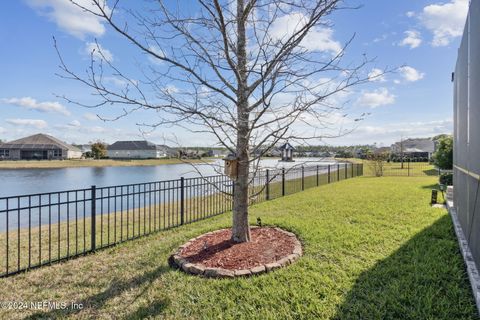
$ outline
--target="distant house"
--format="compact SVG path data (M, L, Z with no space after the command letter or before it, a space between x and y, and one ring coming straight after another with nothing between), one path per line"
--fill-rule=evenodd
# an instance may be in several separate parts
M84 156L90 153L91 153L92 149L90 144L84 144L82 145L73 145L76 147L81 150L81 151L83 155Z
M266 155L273 157L281 157L282 153L282 151L278 148L274 148Z
M389 147L379 147L374 150L374 153L379 154L386 154L391 152L391 148Z
M221 150L217 150L213 149L212 151L211 149L211 155L212 157L221 158L225 157L228 154L227 151Z
M404 157L411 158L421 158L430 159L435 151L435 142L430 138L418 138L414 139L407 139L400 142L397 142L391 146L391 153L399 157L402 153Z
M167 146L163 145L158 145L154 143L144 140L138 141L118 141L112 144L107 147L107 157L115 159L144 159L165 158L169 157L173 155L172 149Z
M38 134L30 136L24 138L0 144L0 159L7 160L49 160L72 159L77 159L82 157L82 153L81 150L56 138L46 134Z
M328 151L320 152L322 151L317 151L316 153L315 151L314 157L326 158L331 157L332 157L332 154Z

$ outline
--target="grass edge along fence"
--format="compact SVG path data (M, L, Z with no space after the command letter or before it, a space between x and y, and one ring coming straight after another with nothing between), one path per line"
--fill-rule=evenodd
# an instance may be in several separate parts
M152 233L173 228L215 216L232 210L232 182L226 175L211 176L123 185L103 187L92 186L91 188L5 197L0 198L0 278L83 255ZM363 175L363 164L342 163L333 165L323 165L295 167L291 169L259 170L251 178L250 205L302 191L306 189Z
M434 165L428 162L415 162L408 159L404 162L382 161L376 162L378 161L359 159L349 159L348 161L355 163L362 163L364 166L364 176L383 176L387 177L391 176L398 177L411 177L434 176L438 176L446 170L441 170Z

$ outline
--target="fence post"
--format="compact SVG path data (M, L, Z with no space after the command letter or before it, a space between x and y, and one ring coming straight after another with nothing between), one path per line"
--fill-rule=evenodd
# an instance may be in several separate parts
M304 166L302 166L302 192L304 189Z
M266 199L267 201L270 200L270 184L269 177L270 179L269 169L266 169Z
M344 164L345 172L345 179L349 178L348 177L348 164L346 163Z
M95 251L96 249L96 186L92 184L91 189L91 251Z
M407 166L408 170L408 176L410 176L410 160L409 158Z
M337 181L341 180L340 179L340 170L339 172L340 168L340 164L337 164Z
M354 166L352 162L351 167L351 178L355 177L354 176Z
M285 196L285 168L282 168L282 196Z
M316 169L316 185L319 186L319 167L317 164Z
M328 182L326 183L330 184L331 182L331 168L329 163L328 168Z
M184 220L185 214L185 210L184 206L185 202L184 195L184 190L185 186L184 181L185 180L184 177L181 177L180 180L180 190L180 207L181 221L181 225L183 225L185 221Z

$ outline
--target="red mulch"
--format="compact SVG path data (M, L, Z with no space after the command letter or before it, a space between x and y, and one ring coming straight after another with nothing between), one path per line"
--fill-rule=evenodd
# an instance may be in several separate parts
M251 241L246 243L236 243L231 240L231 229L224 230L220 232L204 236L196 240L186 248L182 249L180 253L186 260L192 263L201 264L206 267L221 268L232 270L236 270L247 269L277 261L293 252L295 244L295 238L289 236L273 228L263 227L263 228L251 228Z

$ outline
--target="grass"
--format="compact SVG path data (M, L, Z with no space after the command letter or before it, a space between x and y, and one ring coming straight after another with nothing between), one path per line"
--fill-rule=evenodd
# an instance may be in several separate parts
M230 226L231 215L227 214L139 239L90 255L8 278L0 279L0 301L46 301L84 304L82 310L0 310L0 318L111 318L140 319L145 317L172 319L459 319L476 319L476 311L461 257L450 220L445 210L429 207L430 190L437 181L431 177L405 178L384 177L351 179L255 205L250 210L251 224L260 216L264 223L280 226L297 233L304 245L305 255L293 265L266 275L251 278L228 280L210 280L187 275L168 266L167 258L176 248L190 238L208 231Z
M188 163L195 163L204 162L207 160L185 160L174 158L169 159L137 159L127 160L105 159L93 160L95 159L80 159L58 160L32 160L4 161L0 161L0 169L25 169L56 168L79 167L98 167L121 166L153 166L169 164Z
M401 162L384 162L383 172L383 176L438 176L438 172L433 165L428 162L404 162L403 168ZM364 176L375 176L375 171L371 161L367 160L357 159L351 159L347 160L353 163L364 163Z

